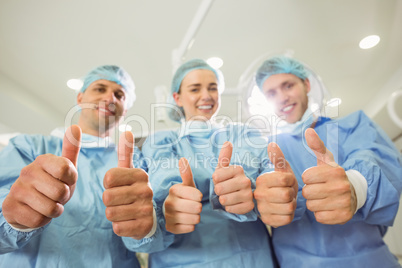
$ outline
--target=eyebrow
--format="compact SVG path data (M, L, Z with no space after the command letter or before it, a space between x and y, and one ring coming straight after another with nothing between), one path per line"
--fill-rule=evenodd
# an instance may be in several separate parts
M101 86L106 87L106 85L100 82L98 82L93 85L97 86Z
M111 88L115 91L122 91L125 95L125 91L123 87L119 85L121 87ZM107 87L109 86L101 82L98 82L93 85L95 86Z
M201 86L201 83L193 83L195 84L191 84L186 87L198 86ZM217 83L215 82L213 82L208 85L208 86L217 85Z
M273 88L266 89L268 90L265 91L270 91L275 89L279 87L280 88L281 88L287 84L291 83L293 81L291 80L287 80L283 82L278 86Z

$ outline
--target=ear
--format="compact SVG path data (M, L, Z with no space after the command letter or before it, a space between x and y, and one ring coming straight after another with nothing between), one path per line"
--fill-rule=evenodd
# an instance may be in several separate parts
M307 77L304 81L304 83L306 87L306 93L309 93L311 89L311 87L310 82L308 78Z
M179 107L183 107L182 103L181 102L180 94L176 92L174 92L173 95L173 97L176 103Z
M77 96L77 100L76 98L77 102L77 104L81 104L82 100L82 97L83 93L81 92L79 92Z

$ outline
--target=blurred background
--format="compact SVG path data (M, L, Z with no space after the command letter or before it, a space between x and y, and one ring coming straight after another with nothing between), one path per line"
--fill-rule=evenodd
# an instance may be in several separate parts
M286 53L306 63L320 76L326 87L324 103L337 99L336 116L343 116L361 109L383 128L399 149L402 150L402 0L340 0L336 1L296 0L168 0L117 0L113 1L99 0L37 0L0 0L0 150L5 146L10 138L18 133L49 134L54 128L65 125L75 104L77 91L67 87L67 80L81 78L92 68L105 64L116 64L126 69L132 76L136 85L137 100L130 111L125 122L132 130L139 141L153 131L174 128L177 124L169 120L163 109L157 108L155 104L164 102L170 89L170 82L175 68L183 61L194 58L209 59L216 56L222 60L220 69L224 74L226 88L222 96L222 107L219 113L236 121L244 121L259 110L254 107L260 98L249 85L254 71L267 56L279 53ZM395 254L402 256L402 213L398 213L396 224L387 235L387 242ZM376 34L381 40L376 46L368 49L359 48L359 44L363 38Z

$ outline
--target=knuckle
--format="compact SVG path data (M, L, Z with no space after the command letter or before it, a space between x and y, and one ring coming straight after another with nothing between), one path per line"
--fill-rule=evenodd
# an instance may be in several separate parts
M280 175L283 175L279 177L278 180L280 186L288 186L289 184L289 178L283 174Z
M103 178L103 186L107 189L112 187L113 186L113 182L116 175L115 176L117 168L111 168L106 172L104 177Z
M110 205L112 200L112 196L110 192L111 191L105 190L103 193L102 197L103 201L103 202L106 207Z
M52 154L42 154L44 155L40 155L36 157L35 161L42 162L47 160L51 155Z
M254 209L254 203L252 202L248 202L248 204L246 206L246 211L249 212Z
M48 207L48 215L52 218L56 218L62 215L64 208L61 204L54 203Z
M202 211L202 204L200 203L198 203L195 207L194 209L195 213L200 214Z
M309 194L308 187L306 184L306 186L302 188L302 194L304 198L308 199L309 198Z
M245 176L242 180L242 184L245 188L249 188L251 191L251 180L246 177Z
M219 180L219 176L215 171L212 175L212 179L214 183L217 183Z
M263 222L264 223L268 225L272 225L274 224L273 222L273 218L271 214L265 214L267 215L263 215L262 214L261 219Z
M226 197L222 196L219 196L219 201L224 207L225 205L225 204L227 201Z
M244 174L244 168L242 166L238 165L235 165L233 166L235 171L236 171L236 174Z
M140 168L135 168L137 169L133 169L135 170L137 174L136 173L136 178L138 178L138 180L144 180L148 182L149 175L148 174L146 171Z
M195 224L196 224L200 223L201 219L201 216L200 215L196 215L195 220Z
M20 177L26 177L30 176L30 175L32 171L32 165L28 165L22 168L20 173Z
M62 202L60 203L65 203L70 197L70 189L68 185L63 183L58 188L57 186L54 190L55 198L56 200Z
M107 207L105 211L105 215L108 220L112 222L113 222L114 215L115 213L113 208L109 207Z
M294 203L292 202L285 204L285 209L284 209L286 213L291 214L294 212Z
M117 222L113 222L112 224L114 233L119 236L122 236L122 229L119 223Z
M149 206L142 206L140 210L140 214L146 216L152 215L153 213L153 206L151 205L147 205Z
M109 170L105 173L104 180L104 186L106 189L111 187L113 179L114 170L113 169L115 168L113 168Z
M153 195L153 191L147 186L145 186L143 191L141 191L140 195L139 193L140 198L142 198L144 200L148 200L152 199Z
M63 159L66 160L58 166L58 174L61 176L65 175L69 175L71 173L70 170L70 165L67 159Z
M309 200L306 201L306 206L308 210L313 211L314 211L314 208L311 201Z
M262 176L258 176L260 177L257 177L256 182L256 187L258 187L262 186L264 178Z
M217 195L221 195L223 192L224 188L222 184L217 184L214 186L214 190Z
M292 189L286 188L281 191L281 199L286 202L289 202L293 200L293 195L291 190Z
M256 189L253 194L255 199L261 201L262 201L266 200L267 196L265 191L264 190Z
M315 215L316 221L320 223L325 224L326 222L326 218L325 218L323 213L316 212Z

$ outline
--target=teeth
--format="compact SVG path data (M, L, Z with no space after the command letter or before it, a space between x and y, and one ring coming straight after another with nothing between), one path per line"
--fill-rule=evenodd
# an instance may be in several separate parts
M204 105L202 106L198 106L199 109L212 109L212 105Z
M110 110L102 108L99 107L99 111L103 112L104 113L112 113Z
M290 105L282 109L283 112L286 112L292 109L294 105Z

